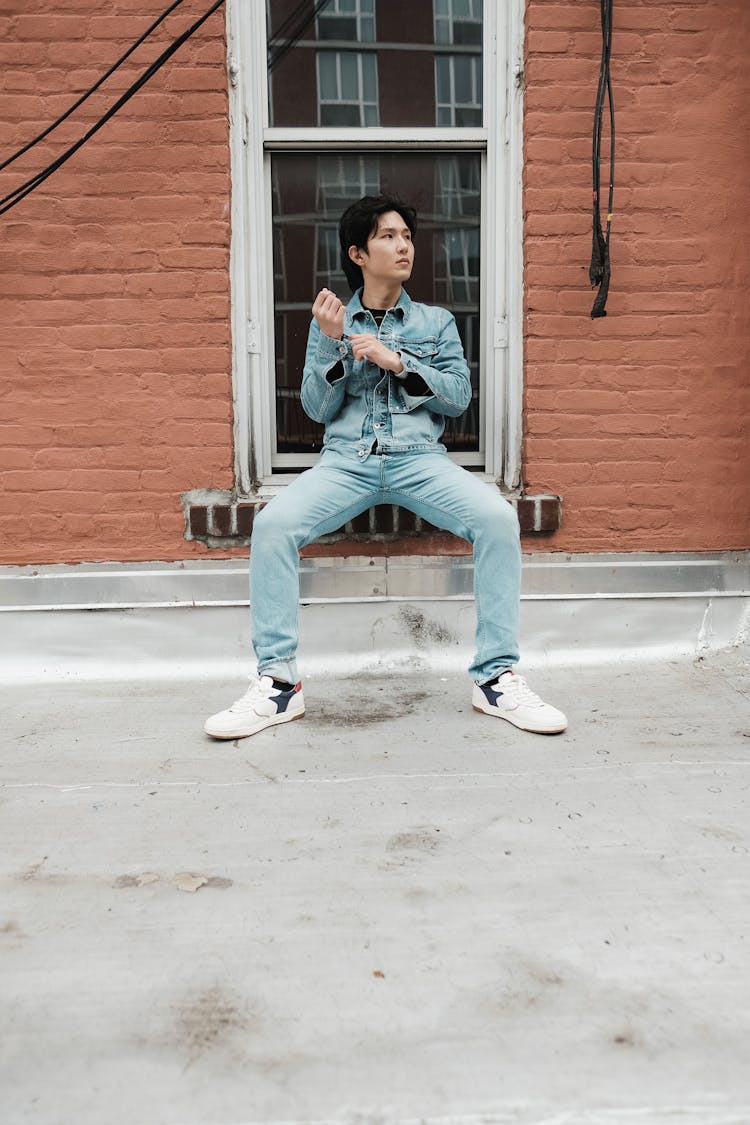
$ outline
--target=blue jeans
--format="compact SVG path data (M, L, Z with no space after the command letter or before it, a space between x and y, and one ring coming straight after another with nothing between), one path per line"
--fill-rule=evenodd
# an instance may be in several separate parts
M494 489L454 463L444 451L402 452L369 456L364 462L352 452L328 449L313 468L305 472L255 516L251 545L250 578L253 641L259 673L294 683L299 679L296 662L298 635L299 549L342 525L375 504L394 504L408 509L433 524L469 541L473 545L477 651L468 673L479 682L486 682L517 662L521 562L518 519L512 506Z

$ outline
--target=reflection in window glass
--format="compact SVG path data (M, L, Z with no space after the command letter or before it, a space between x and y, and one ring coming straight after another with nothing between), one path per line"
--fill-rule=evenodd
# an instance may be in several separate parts
M267 0L269 58L274 61L269 77L269 123L275 127L436 127L471 127L482 124L482 59L483 17L481 0L411 0L402 6L385 0L331 0L312 18L313 5L286 0Z
M480 215L481 189L479 166L477 162L446 158L438 163L438 174L439 180L438 189L446 215L452 219L470 217L478 219Z
M435 238L434 254L436 266L436 302L452 308L460 304L477 304L479 299L479 231L475 229L447 229Z
M465 55L442 55L435 58L436 98L436 122L438 126L449 127L463 127L482 126L482 65L481 58Z
M374 53L320 51L317 57L319 122L323 126L378 126L377 68Z
M376 157L329 155L319 157L318 168L318 193L317 208L330 214L341 214L351 201L370 194L376 194L379 189L379 174L378 161Z
M455 314L472 375L473 401L462 419L449 419L444 442L453 451L479 450L479 211L480 157L475 152L449 155L398 153L361 156L352 154L276 153L272 155L274 275L283 275L283 283L275 287L277 446L278 453L309 453L321 449L323 428L306 418L298 398L313 299L322 286L330 289L346 302L350 294L339 264L338 221L344 208L360 196L382 190L392 192L415 206L418 212L415 267L407 289L413 300L443 305Z
M317 16L318 38L322 40L349 40L357 42L373 42L375 38L375 0L328 0L328 3Z
M475 45L482 43L482 0L435 0L435 40L436 44Z
M313 295L324 287L329 288L338 293L344 293L347 289L346 277L340 265L338 230L336 225L321 225L317 228L315 274L315 282L313 288Z

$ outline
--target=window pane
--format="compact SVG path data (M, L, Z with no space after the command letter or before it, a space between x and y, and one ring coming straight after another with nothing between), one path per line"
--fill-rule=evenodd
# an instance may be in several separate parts
M408 6L382 0L332 0L312 19L313 3L301 5L293 0L268 0L270 125L282 127L310 127L319 123L344 126L354 124L352 113L339 114L324 110L324 104L340 101L359 104L356 124L375 124L385 127L460 125L456 110L471 108L471 125L482 122L481 88L470 75L472 62L481 69L482 43L482 0L410 0ZM458 61L461 71L462 94L454 100L457 76L450 71ZM330 61L320 65L322 55L337 58L338 74ZM336 40L336 52L329 49Z
M458 104L466 104L473 102L472 93L472 80L471 59L459 55L452 60L454 66L455 82L455 99Z
M322 287L330 288L345 302L350 295L339 263L337 229L341 213L355 198L381 190L391 191L414 205L419 213L414 273L406 288L413 300L446 306L455 314L472 375L473 401L461 419L449 419L444 440L450 450L474 451L479 449L479 213L480 155L467 153L446 155L401 153L362 156L277 153L272 155L275 293L277 446L278 453L309 453L321 448L323 428L307 419L298 400L313 298Z
M359 80L358 54L340 52L338 56L340 61L341 75L341 98L345 101L359 101L361 96Z
M333 102L337 101L339 97L337 70L337 56L331 52L320 52L317 59L319 90L321 100Z
M377 125L377 76L375 56L371 53L322 51L317 53L319 123L324 126L352 126Z
M465 55L449 55L436 59L436 91L438 118L438 123L455 127L482 126L482 78L481 59Z
M320 125L331 127L358 127L362 124L359 106L345 103L324 105L321 108Z

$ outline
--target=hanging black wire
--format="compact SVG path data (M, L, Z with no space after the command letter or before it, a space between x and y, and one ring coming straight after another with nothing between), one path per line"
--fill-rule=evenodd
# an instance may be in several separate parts
M269 41L267 69L271 73L286 54L302 37L307 29L324 9L330 4L330 0L318 0L311 11L308 7L309 0L302 0L277 30Z
M40 134L0 164L0 172L45 138L62 123L94 93L100 88L103 84L134 52L184 0L174 0L170 7L165 10L158 18L98 80L90 89L80 96L76 102Z
M593 176L593 228L592 251L589 274L592 287L599 289L592 308L591 318L606 317L606 304L611 279L610 242L613 202L615 158L615 122L610 72L612 34L613 0L600 0L601 10L602 44L600 71L594 118L592 166ZM601 150L603 115L605 96L609 107L610 137L610 164L608 200L605 230L602 229L600 204L601 200Z
M197 20L172 42L158 57L131 85L100 119L77 141L56 158L50 165L0 200L0 216L3 215L33 191L69 159L128 101L136 94L179 48L188 39L202 26L225 1L216 0L207 12ZM164 13L158 22L165 18L175 5Z

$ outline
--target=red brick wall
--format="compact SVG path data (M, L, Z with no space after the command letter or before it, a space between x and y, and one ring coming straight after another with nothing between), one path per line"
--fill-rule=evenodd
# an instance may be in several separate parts
M525 478L529 490L562 493L563 530L530 546L570 550L707 549L750 547L747 438L750 259L747 123L750 5L740 0L616 0L613 74L619 131L612 284L607 319L592 322L586 272L590 250L590 134L599 58L599 0L529 0L525 111L526 389ZM0 220L0 563L202 557L207 548L184 540L180 493L193 488L231 488L232 456L228 272L229 170L224 20L220 10L135 99L42 188ZM167 5L149 0L113 0L104 10L91 0L0 0L0 153L11 153L71 103ZM2 195L73 140L178 31L209 6L202 0L188 0L118 76L51 139L0 175Z
M201 554L205 549L185 542L179 492L193 487L232 486L231 378L228 281L229 167L224 15L220 9L125 108L43 186L0 219L0 561L12 563L120 559L171 559ZM166 0L113 0L104 6L92 0L2 0L0 11L0 153L9 154L34 136L88 88L167 7ZM208 9L207 0L188 0L68 123L0 175L3 196L80 135L174 37Z
M546 546L575 550L695 550L750 547L750 495L748 342L750 338L750 146L748 140L750 5L744 0L615 0L613 78L616 113L617 160L612 249L612 282L606 319L589 320L593 294L586 286L590 253L591 133L601 40L598 0L528 0L525 123L526 394L525 478L530 488L557 491L564 496L563 527Z

